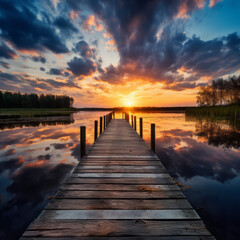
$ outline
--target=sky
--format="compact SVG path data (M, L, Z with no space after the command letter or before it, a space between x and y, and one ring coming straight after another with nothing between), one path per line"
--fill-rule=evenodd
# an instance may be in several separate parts
M196 105L196 95L200 87L208 85L214 79L231 75L239 75L240 69L240 0L234 0L66 0L0 0L0 90L25 93L51 94L64 94L74 98L74 107L107 107L130 106L189 106Z

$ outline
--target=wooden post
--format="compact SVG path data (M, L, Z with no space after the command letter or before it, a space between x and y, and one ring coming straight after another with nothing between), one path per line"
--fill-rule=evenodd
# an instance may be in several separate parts
M134 128L136 132L136 116L134 116Z
M106 115L104 115L104 125L103 129L105 130L106 126Z
M95 120L95 124L94 133L94 139L96 142L96 140L98 136L98 122L99 121Z
M155 151L155 124L151 124L151 148L154 153Z
M133 115L131 115L131 125L133 128Z
M100 117L100 135L102 132L102 117Z
M81 158L86 155L86 128L85 126L81 126L80 129L80 150Z
M140 118L140 135L143 139L143 125L142 118Z
M113 119L115 119L115 112L113 112Z

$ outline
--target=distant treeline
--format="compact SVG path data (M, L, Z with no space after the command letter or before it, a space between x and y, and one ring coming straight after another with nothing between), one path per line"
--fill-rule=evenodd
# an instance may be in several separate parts
M62 95L44 94L38 95L33 93L29 94L25 94L8 92L9 91L5 92L0 91L0 108L69 108L73 106L74 99L68 96Z
M208 106L225 105L236 104L240 104L240 76L233 76L226 79L224 79L220 78L216 80L212 81L212 83L210 86L202 87L198 93L197 99L197 103L201 106Z

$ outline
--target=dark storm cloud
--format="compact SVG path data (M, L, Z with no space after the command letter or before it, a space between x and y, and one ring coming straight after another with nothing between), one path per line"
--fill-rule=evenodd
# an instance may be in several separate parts
M3 61L0 61L0 65L5 68L8 69L10 68L10 65L7 63Z
M0 36L4 39L12 43L17 49L23 50L27 49L28 50L43 51L45 48L50 50L55 53L67 53L68 49L63 41L57 34L49 19L46 14L41 13L41 21L38 17L39 9L34 5L35 1L18 1L14 0L10 1L2 0L0 3L0 27L1 31Z
M0 72L0 88L17 92L19 91L22 92L26 92L30 93L31 92L35 92L37 87L38 88L44 90L46 90L52 92L53 89L58 89L62 87L67 87L71 88L82 89L71 79L70 78L65 80L59 81L53 79L35 78L27 74L12 74Z
M195 10L203 7L201 2L196 0L179 0L171 1L167 0L159 1L144 1L134 0L130 1L82 0L65 0L71 10L89 10L99 19L103 21L109 34L113 37L120 56L120 62L117 67L109 66L98 79L112 83L120 83L124 76L139 76L150 81L160 81L168 85L172 84L172 89L180 91L189 88L193 88L199 86L187 82L191 81L191 77L185 78L176 71L182 67L195 73L192 79L193 82L204 76L217 77L238 70L240 62L240 50L239 46L240 42L239 35L234 33L222 38L204 41L194 36L189 38L185 34L185 29L183 18L191 14Z
M58 17L54 22L55 26L56 26L64 33L66 37L71 37L71 33L74 32L72 33L77 33L78 31L78 30L72 23L69 19L62 17Z
M44 64L45 62L46 64L46 58L42 56L34 56L33 55L32 60L36 62L40 62Z
M61 75L61 69L53 68L51 68L48 73L48 74L53 75Z
M96 64L92 61L90 59L84 58L80 58L74 57L71 61L67 63L69 67L69 70L72 71L73 74L77 76L86 76L90 75L95 72L96 68Z
M0 83L6 81L17 82L21 82L18 76L13 74L6 73L0 72Z
M41 71L45 71L45 68L41 67L40 68Z
M47 73L47 74L52 75L60 75L65 77L69 77L70 75L70 73L66 71L62 72L64 71L62 69L52 68Z
M93 48L90 48L88 44L88 43L83 40L80 41L76 44L74 49L72 50L77 53L78 53L84 58L96 58L95 54L96 52L97 51Z
M17 56L15 52L16 51L14 51L7 46L3 41L0 45L0 56L1 58L12 59L16 56Z

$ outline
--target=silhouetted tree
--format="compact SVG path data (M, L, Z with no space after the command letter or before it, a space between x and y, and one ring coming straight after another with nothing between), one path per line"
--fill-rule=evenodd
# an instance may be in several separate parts
M232 76L225 80L221 78L212 81L212 82L211 86L201 87L197 97L197 103L201 106L212 106L219 105L240 104L240 76L236 77L237 76Z
M68 96L64 95L42 94L39 97L38 95L33 93L29 94L13 93L8 91L4 92L0 91L0 108L69 108L73 106L74 99Z

